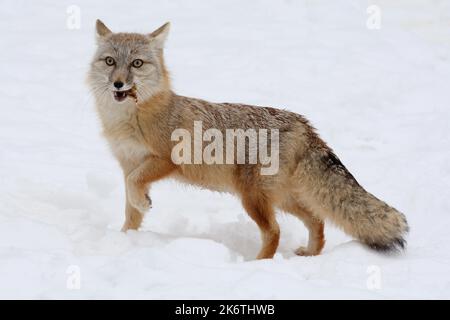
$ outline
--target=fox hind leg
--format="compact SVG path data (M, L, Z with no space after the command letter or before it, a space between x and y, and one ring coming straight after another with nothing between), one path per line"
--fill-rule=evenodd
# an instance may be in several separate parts
M325 244L324 229L324 221L316 217L308 210L299 205L295 200L291 200L288 204L285 205L282 209L297 217L302 221L309 232L309 237L307 246L303 247L299 247L295 252L297 255L304 256L310 256L319 255Z

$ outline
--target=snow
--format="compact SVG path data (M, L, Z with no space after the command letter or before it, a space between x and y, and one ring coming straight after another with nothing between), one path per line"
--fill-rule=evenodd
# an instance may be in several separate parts
M450 3L444 0L314 1L180 1L35 1L3 0L0 10L1 66L0 150L0 298L76 299L119 298L203 298L298 299L331 298L347 299L450 298L450 141L448 137L450 82ZM258 229L233 197L167 181L152 186L153 209L147 214L142 230L125 233L119 231L123 220L124 192L121 172L101 136L92 96L83 82L95 47L93 24L100 17L112 30L150 32L169 19L173 23L165 52L176 92L215 101L241 102L282 107L307 116L363 186L376 195L405 213L411 226L408 249L404 254L388 256L371 251L330 225L326 226L327 243L322 255L315 257L297 257L293 250L307 241L306 229L293 217L279 214L282 236L278 252L273 260L254 261L260 245ZM381 30L371 30L366 27L368 4L376 4L381 10ZM72 4L81 10L81 29L67 28L68 9Z

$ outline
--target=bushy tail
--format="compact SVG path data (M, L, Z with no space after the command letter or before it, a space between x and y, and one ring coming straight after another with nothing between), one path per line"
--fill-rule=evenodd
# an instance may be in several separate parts
M404 215L366 191L356 180L329 148L324 148L313 152L302 160L301 171L302 192L307 194L304 200L311 209L323 219L329 219L346 232L375 250L384 251L392 251L404 249L406 245L404 237L409 229Z

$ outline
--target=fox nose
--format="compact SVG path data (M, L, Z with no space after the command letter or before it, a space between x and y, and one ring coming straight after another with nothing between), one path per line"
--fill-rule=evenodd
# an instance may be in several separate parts
M120 81L116 81L113 83L114 87L116 87L118 89L122 88L124 84L122 84L124 83Z

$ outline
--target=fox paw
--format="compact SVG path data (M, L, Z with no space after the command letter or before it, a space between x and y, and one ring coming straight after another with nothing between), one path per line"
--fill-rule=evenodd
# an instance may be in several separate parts
M130 192L128 196L128 199L131 205L139 211L139 212L144 213L148 211L151 208L152 202L148 194L141 194Z
M314 256L320 254L312 250L302 246L303 247L299 247L295 252L296 255L303 256Z

